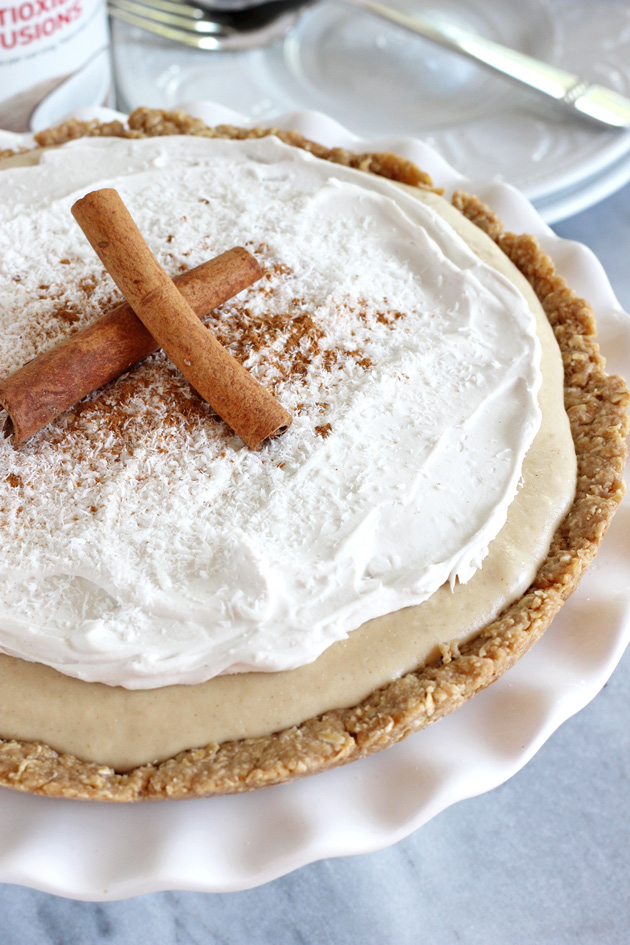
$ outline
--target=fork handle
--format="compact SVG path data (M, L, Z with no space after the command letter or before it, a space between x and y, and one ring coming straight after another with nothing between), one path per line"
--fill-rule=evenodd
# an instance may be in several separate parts
M600 123L619 128L630 127L630 101L617 93L598 85L594 85L574 74L541 61L454 25L437 21L417 13L411 15L399 9L381 4L375 0L340 0L349 6L373 14L467 57L552 99L556 102Z

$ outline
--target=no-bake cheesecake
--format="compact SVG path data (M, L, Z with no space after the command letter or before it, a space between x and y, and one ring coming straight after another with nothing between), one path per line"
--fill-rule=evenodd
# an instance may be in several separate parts
M40 137L41 151L7 160L0 177L0 378L64 339L121 299L69 212L72 203L90 189L116 187L157 257L173 277L238 244L249 250L262 266L263 278L203 318L221 342L294 415L291 430L254 453L196 395L162 352L153 355L16 447L10 434L0 445L0 652L0 783L50 795L119 800L196 796L252 789L342 764L384 747L452 711L511 666L542 634L587 567L622 496L628 393L621 379L607 376L595 342L592 312L567 286L532 238L504 233L500 221L475 198L459 193L449 205L423 173L402 158L325 149L291 133L212 128L186 116L138 110L127 126L72 123Z

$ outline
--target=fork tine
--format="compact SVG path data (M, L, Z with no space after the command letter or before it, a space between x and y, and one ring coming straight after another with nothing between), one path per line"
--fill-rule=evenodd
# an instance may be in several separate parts
M210 34L224 31L218 24L208 21L196 18L194 13L185 14L170 12L169 6L185 8L185 5L168 4L166 0L160 0L160 7L155 0L151 0L151 4L140 2L136 0L110 0L110 4L112 15L117 15L122 12L139 19L148 20L160 24L193 33Z
M155 9L174 14L184 17L196 19L203 19L205 16L205 11L198 6L194 6L182 0L136 0L136 5L140 5L147 10L151 10Z
M138 27L168 40L190 46L194 48L212 51L220 49L222 44L218 38L168 26L143 16L139 16L129 12L118 6L119 0L108 0L108 11L111 16L132 26Z
M194 2L178 2L174 0L107 0L107 9L111 17L135 27L146 30L168 40L206 51L242 51L264 47L283 38L296 22L303 7L314 0L265 0L254 7L236 11L233 18L218 16L214 22L211 12L196 6Z

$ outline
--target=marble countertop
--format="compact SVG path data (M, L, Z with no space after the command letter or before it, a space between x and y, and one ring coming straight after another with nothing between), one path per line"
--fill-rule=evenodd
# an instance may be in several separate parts
M315 863L260 888L228 894L166 892L105 904L75 902L17 886L0 885L0 944L5 945L77 945L88 942L124 945L145 941L162 945L241 945L245 943L361 945L413 945L422 939L442 945L504 945L626 945L630 923L630 739L630 650L605 688L589 706L562 726L516 777L490 793L456 804L402 842L377 853ZM579 240L592 248L605 267L621 304L630 311L630 189L629 185L612 197L555 227L561 237Z

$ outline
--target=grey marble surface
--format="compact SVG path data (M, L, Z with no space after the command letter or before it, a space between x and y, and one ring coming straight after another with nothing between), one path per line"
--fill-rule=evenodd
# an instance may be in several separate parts
M252 943L335 945L414 945L419 942L453 945L628 945L630 933L630 650L624 657L607 686L590 705L558 730L524 769L504 785L483 796L459 803L395 846L373 854L316 863L260 888L231 894L168 892L103 904L75 902L17 886L0 886L0 945L83 945L87 943L178 945L246 945ZM588 244L602 260L621 303L630 310L630 186L604 202L555 227L560 235Z

